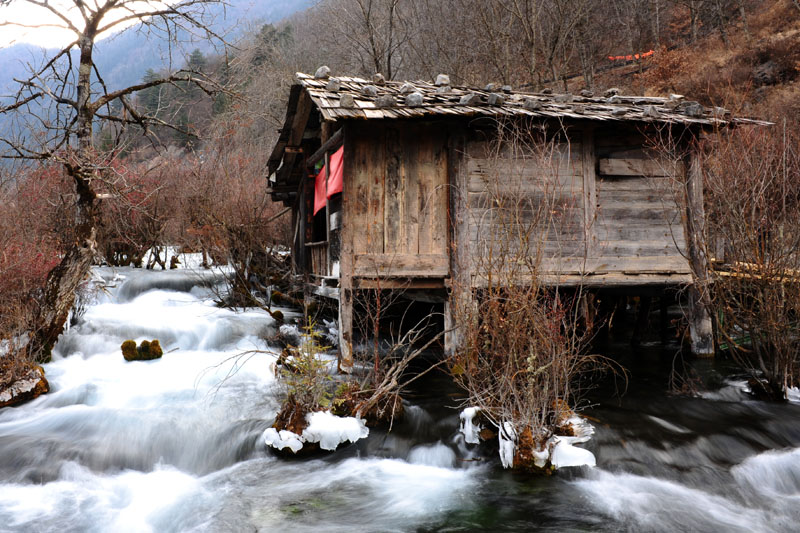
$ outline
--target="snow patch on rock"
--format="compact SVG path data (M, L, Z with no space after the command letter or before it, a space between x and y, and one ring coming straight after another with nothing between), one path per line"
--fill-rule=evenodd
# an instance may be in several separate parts
M302 342L302 334L297 326L293 324L282 324L279 328L278 333L281 338L288 344L294 346L300 346Z
M512 422L503 422L501 427L498 432L499 446L499 453L503 467L506 468L510 468L513 466L515 451L516 451L517 435Z
M786 389L786 396L787 400L791 402L800 403L800 388L796 387L790 387Z
M478 444L480 440L479 435L480 431L483 429L480 424L475 422L475 417L480 411L480 409L476 407L466 407L460 414L460 432L464 435L466 443L473 444Z
M573 436L552 435L545 443L543 449L532 451L534 463L539 468L546 468L548 463L556 469L568 467L585 466L596 466L596 458L591 451L575 446L577 444L587 442L594 433L594 428L585 420L575 414L567 420L566 425L570 427ZM502 427L498 433L500 459L504 468L512 468L517 446L517 434L512 422L503 422Z
M574 436L552 436L548 441L545 448L551 450L550 455L550 462L556 469L565 467L586 466L596 467L596 459L593 453L588 450L575 446L575 444L587 442L594 435L594 427L587 421L577 416L573 416L567 420L567 424L572 430Z
M266 445L279 450L289 448L293 453L297 453L303 447L304 441L302 436L287 430L283 430L279 431L274 428L267 428L263 435Z
M354 442L368 436L369 431L363 420L352 417L339 417L328 411L318 411L306 415L307 426L300 435L287 430L278 430L269 427L262 435L267 446L280 450L288 448L294 453L302 449L305 443L318 443L321 449L331 451L335 450L339 445L348 442Z
M309 424L302 433L303 438L308 442L318 442L322 450L335 450L339 444L347 442L354 442L369 435L369 431L363 420L352 417L340 417L333 414L329 411L321 411L307 414L306 419Z

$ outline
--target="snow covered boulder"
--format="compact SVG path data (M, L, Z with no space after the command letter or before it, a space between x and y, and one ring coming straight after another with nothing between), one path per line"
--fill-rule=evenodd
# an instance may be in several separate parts
M353 443L368 436L369 431L363 420L353 417L340 417L333 414L329 411L318 411L305 416L309 424L304 430L302 434L306 441L318 443L321 449L331 451L335 450L339 445L348 442Z
M49 384L45 377L43 368L37 365L32 367L19 378L3 384L0 388L0 408L10 406L18 405L34 399L43 394L49 392Z
M584 466L596 467L596 460L594 455L591 451L575 446L575 444L584 443L591 439L595 429L585 420L576 415L571 415L561 427L562 435L550 435L542 444L542 438L536 438L528 426L518 434L511 422L504 422L504 431L500 431L499 438L501 460L505 468L548 474L561 468Z
M279 451L287 450L297 455L301 450L314 452L317 448L328 451L334 451L342 444L348 442L352 443L368 436L369 431L363 420L352 417L339 417L328 411L318 411L306 414L305 420L307 424L300 434L285 429L279 430L273 427L266 430L263 435L265 444L274 450Z
M286 449L288 449L294 454L300 451L303 447L304 442L303 437L288 430L278 430L273 427L266 429L263 435L265 443L267 446L279 451Z

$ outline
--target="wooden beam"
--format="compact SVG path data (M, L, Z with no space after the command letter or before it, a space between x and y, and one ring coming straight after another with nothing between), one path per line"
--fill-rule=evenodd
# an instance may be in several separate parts
M445 289L445 280L442 278L438 279L400 278L394 278L390 279L384 278L359 278L354 281L355 285L360 289L402 290L425 289Z
M326 239L326 243L330 243L331 239L330 217L330 213L328 185L330 173L330 160L328 152L325 152L324 157L325 165L324 163L325 173L325 219ZM331 251L330 246L326 246L326 256L325 275L329 275L331 271Z
M314 104L307 92L303 91L299 96L296 110L291 119L291 124L284 148L287 146L297 147L301 145L310 114ZM291 177L297 162L298 156L303 155L300 153L287 151L282 148L282 166L276 170L276 184L291 182Z
M369 277L374 278L395 277L432 278L439 277L443 278L449 276L449 259L447 255L431 254L359 254L354 256L353 275L360 277Z
M274 148L268 162L268 175L272 174L279 168L284 153L284 149L287 143L291 126L294 120L297 109L297 105L301 95L306 91L301 85L297 84L291 87L290 94L285 117L284 124L279 133L279 139Z
M445 355L450 356L455 354L464 347L464 337L460 321L469 305L472 293L471 282L471 270L470 243L468 175L466 165L467 154L465 132L458 126L453 126L448 139L447 152L448 186L449 200L448 204L450 289L444 310L445 346Z
M709 264L705 247L705 217L703 195L702 152L696 140L691 146L686 167L685 189L686 193L686 215L685 220L688 255L693 277L693 283L689 291L689 306L688 315L692 353L700 357L714 357L713 325L710 313L711 305Z
M322 146L306 159L306 164L308 167L312 167L318 162L324 158L326 153L335 152L343 143L343 129L340 129L330 137L327 141L322 144Z
M340 370L347 373L352 372L354 362L353 357L353 234L359 229L352 227L352 211L355 205L350 180L345 179L343 184L340 239L341 244L340 259L339 304L339 356L338 365ZM351 176L353 163L352 159L353 153L345 153L343 160L343 170L345 178ZM341 130L342 140L346 137L345 125Z

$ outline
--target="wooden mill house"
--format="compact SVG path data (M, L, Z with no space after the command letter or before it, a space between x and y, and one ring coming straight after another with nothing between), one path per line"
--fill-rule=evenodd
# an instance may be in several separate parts
M486 274L477 270L476 255L494 238L499 238L485 198L506 186L532 203L548 196L561 216L540 234L538 271L545 284L593 288L656 289L689 288L689 322L693 351L704 356L713 353L711 321L703 304L708 266L701 237L704 230L701 155L694 145L702 133L744 121L719 108L710 109L676 95L666 98L619 95L614 89L597 96L585 90L580 95L520 92L490 85L482 89L452 86L446 74L433 82L387 82L378 74L373 80L331 76L324 66L313 76L300 73L291 89L285 123L269 162L272 198L293 208L293 266L315 294L338 299L341 365L352 363L354 290L403 288L410 295L438 295L444 303L445 350L456 350L460 341L453 311L456 292L464 298L487 283ZM552 147L547 166L509 148L497 148L498 124L535 124ZM670 158L650 147L655 139L680 149L681 158Z

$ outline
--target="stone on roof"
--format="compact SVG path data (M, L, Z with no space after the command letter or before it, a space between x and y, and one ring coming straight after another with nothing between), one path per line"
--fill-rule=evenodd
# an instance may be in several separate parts
M601 97L585 90L578 95L553 93L552 88L537 92L514 91L504 85L498 93L498 86L490 83L484 89L450 85L449 77L440 74L434 82L424 81L407 82L385 81L379 86L379 79L367 80L355 77L338 76L329 80L329 72L320 73L321 67L314 76L298 73L297 79L327 121L355 118L368 119L396 119L429 116L525 116L546 119L560 119L569 118L610 122L627 121L691 124L710 126L720 126L732 123L770 124L768 122L731 117L730 111L720 108L706 108L697 102L687 101L681 95L672 95L668 98L620 95L618 89L610 89Z

